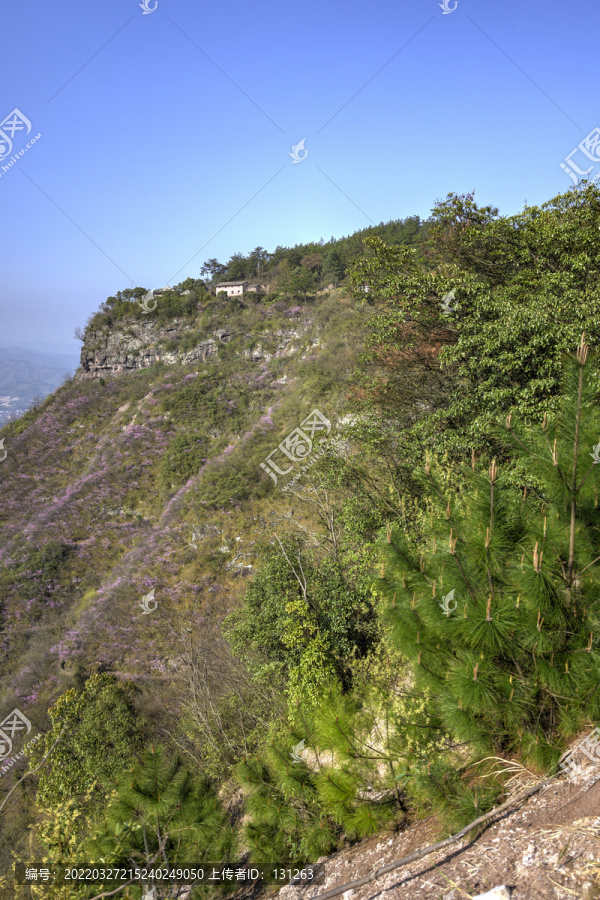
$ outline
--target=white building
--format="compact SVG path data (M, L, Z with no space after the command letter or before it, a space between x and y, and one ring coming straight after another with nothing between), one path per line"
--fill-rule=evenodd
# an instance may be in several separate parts
M154 288L152 292L153 296L158 296L166 292L173 291L174 289L170 286L166 286L162 288L155 289Z
M226 292L228 297L233 296L239 296L249 292L265 292L268 290L268 286L263 284L253 283L246 281L233 281L231 282L220 282L215 287L215 292L218 293L221 291Z
M249 282L245 281L234 281L230 282L224 282L218 283L215 287L215 293L226 292L228 297L233 296L242 295L247 290Z

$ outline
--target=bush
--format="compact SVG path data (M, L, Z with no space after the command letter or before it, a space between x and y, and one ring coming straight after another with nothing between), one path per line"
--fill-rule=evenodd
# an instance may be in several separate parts
M160 461L159 470L159 476L162 486L168 489L174 485L177 489L198 472L206 458L208 451L207 441L196 434L180 434L172 439Z
M37 802L41 807L52 808L72 797L84 795L94 783L98 783L97 792L89 808L93 810L93 803L98 803L99 794L106 793L117 774L130 764L133 756L141 749L145 724L136 714L133 701L135 690L131 685L124 686L107 674L89 677L82 691L72 689L63 694L49 710L52 728L34 747L31 754L33 769L61 735L60 740L41 773L37 794Z
M317 702L325 682L335 675L347 689L351 683L351 667L354 656L363 657L378 639L373 608L365 589L344 575L343 561L327 558L319 562L297 540L289 539L279 547L268 547L252 584L248 587L243 608L233 613L224 623L225 631L235 653L246 662L257 675L275 668L287 679L289 698Z

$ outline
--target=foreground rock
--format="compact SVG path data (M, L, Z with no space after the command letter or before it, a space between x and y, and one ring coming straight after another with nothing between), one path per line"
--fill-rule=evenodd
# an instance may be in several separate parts
M509 888L503 885L504 886L499 886L485 893L473 898L473 900L511 900L511 892Z
M541 795L537 795L491 824L471 845L465 840L411 864L393 871L371 883L346 893L347 900L464 900L469 897L479 900L597 900L600 896L600 779L591 786L560 780ZM428 819L415 824L400 834L381 836L361 842L322 860L325 867L325 884L312 886L287 886L279 890L277 900L311 900L331 889L361 878L369 873L439 839L436 820ZM527 786L524 782L515 790L515 794Z

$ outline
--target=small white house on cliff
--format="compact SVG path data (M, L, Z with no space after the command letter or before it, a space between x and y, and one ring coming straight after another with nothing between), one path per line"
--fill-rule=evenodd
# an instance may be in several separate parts
M215 285L215 293L226 292L228 297L233 296L239 296L249 292L267 291L268 289L267 285L252 283L245 281L233 281L229 282L221 282Z

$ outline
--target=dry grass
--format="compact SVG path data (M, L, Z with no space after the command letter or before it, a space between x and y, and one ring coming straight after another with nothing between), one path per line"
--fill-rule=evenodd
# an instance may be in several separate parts
M569 825L562 825L555 828L545 828L533 833L541 836L548 836L548 840L560 836L569 835L567 842L559 855L556 866L557 872L568 860L567 854L574 836L580 835L592 840L598 847L598 859L584 863L573 869L573 876L579 880L579 889L575 891L549 878L552 883L579 900L600 900L600 817L587 817L576 821Z

